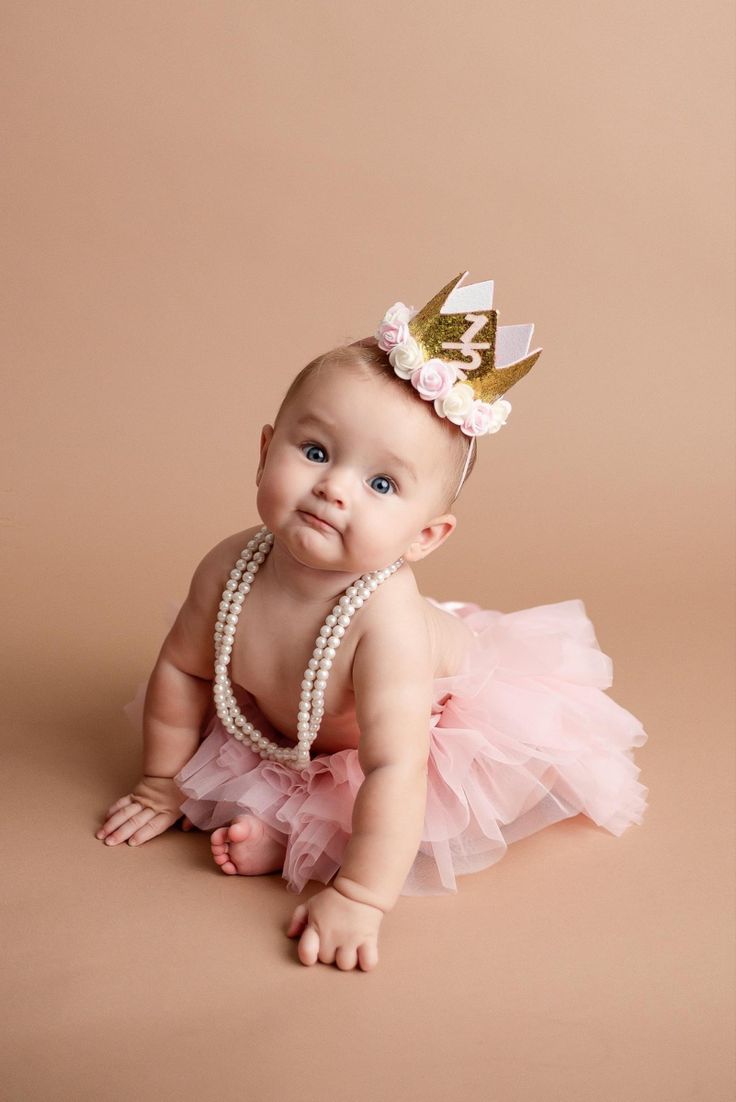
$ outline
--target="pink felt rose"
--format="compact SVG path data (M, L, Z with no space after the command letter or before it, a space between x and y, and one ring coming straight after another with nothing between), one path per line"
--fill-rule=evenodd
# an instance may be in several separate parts
M412 309L401 302L397 302L387 311L375 334L380 348L388 353L395 347L407 341L409 337L408 324L412 315Z
M443 398L448 395L456 380L456 370L453 365L437 358L433 358L423 364L411 374L411 383L423 399L432 401Z

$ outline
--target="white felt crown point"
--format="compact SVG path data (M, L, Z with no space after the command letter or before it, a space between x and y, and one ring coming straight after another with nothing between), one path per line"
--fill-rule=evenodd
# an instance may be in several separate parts
M455 287L450 293L440 310L440 314L451 314L490 310L493 302L494 281L490 280L465 286L461 285L469 272L465 272Z
M515 325L499 326L496 332L495 359L495 366L501 368L517 362L525 357L528 353L534 329L534 322Z

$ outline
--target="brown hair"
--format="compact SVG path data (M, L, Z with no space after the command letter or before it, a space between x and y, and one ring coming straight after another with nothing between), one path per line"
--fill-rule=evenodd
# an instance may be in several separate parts
M348 345L339 346L314 358L295 377L288 388L278 410L274 424L276 426L282 413L298 394L307 380L320 373L322 368L334 364L361 369L383 378L400 392L406 400L417 402L445 432L453 456L445 476L445 490L442 500L441 510L446 511L453 502L472 441L455 424L437 416L430 404L421 398L412 386L395 374L387 353L380 349L375 338L367 337ZM464 485L475 465L477 450L473 445L473 452L468 465Z

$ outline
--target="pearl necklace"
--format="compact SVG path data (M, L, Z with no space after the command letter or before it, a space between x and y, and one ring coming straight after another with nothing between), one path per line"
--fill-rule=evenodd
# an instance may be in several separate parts
M384 569L364 574L347 588L325 620L317 638L315 648L303 675L297 720L298 742L296 747L284 747L262 735L245 717L237 704L227 670L231 657L235 633L243 602L250 591L256 574L272 547L274 536L264 525L241 552L223 592L214 632L215 654L213 693L216 710L224 728L239 741L249 740L252 749L262 757L301 768L310 762L310 746L317 736L324 712L324 694L333 660L354 614L380 585L399 569L404 560L400 558Z

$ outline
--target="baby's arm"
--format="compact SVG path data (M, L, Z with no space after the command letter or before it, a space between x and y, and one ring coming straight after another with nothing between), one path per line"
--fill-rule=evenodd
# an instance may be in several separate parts
M394 906L421 841L426 802L433 667L424 619L405 615L364 634L355 650L353 677L360 734L358 756L365 778L354 803L351 836L345 850L342 866L331 887L296 908L288 934L293 937L300 932L299 957L304 964L335 961L341 969L374 967L377 960L377 934L384 913Z
M232 537L212 549L199 565L193 576L188 595L162 647L148 684L143 714L143 775L131 791L110 807L96 836L110 845L126 842L140 844L163 832L180 818L181 793L172 779L193 754L199 743L202 723L210 701L213 663L212 631L221 590L238 550L233 555ZM240 547L243 536L233 537Z

